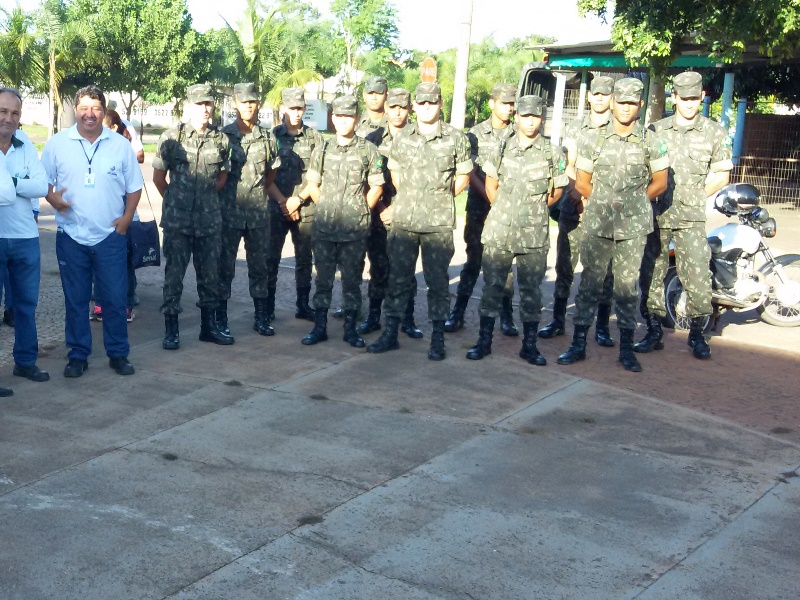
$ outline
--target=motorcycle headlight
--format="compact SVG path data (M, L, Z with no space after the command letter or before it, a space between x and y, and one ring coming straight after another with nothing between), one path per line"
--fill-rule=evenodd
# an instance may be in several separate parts
M776 236L777 230L777 225L775 219L770 217L763 222L760 227L760 231L762 235L766 238L771 238Z

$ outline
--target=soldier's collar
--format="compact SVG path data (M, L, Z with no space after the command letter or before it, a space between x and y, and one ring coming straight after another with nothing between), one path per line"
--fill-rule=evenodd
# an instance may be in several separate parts
M616 136L621 140L635 139L638 140L643 137L643 128L641 120L638 119L632 131L626 136L619 136L616 132L613 126L613 120L610 119L605 126L604 137L609 138Z
M433 134L427 135L423 134L419 131L418 122L414 121L414 133L421 136L425 138L433 139L437 137L443 136L444 130L441 119L436 124L436 129Z
M23 146L25 142L23 142L16 137L16 133L13 133L11 139L11 145L15 148L19 148Z
M670 116L671 122L671 127L674 129L680 129L688 131L693 129L702 132L704 129L704 118L702 114L698 114L693 123L688 126L678 125L676 121L675 115Z
M605 122L598 125L595 125L591 118L591 110L584 118L584 126L588 128L593 128L598 129L603 127L607 125L611 122L611 111L608 111Z

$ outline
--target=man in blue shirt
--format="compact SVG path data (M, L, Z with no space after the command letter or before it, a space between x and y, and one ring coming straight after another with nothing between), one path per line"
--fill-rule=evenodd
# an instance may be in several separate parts
M93 277L96 285L96 300L103 308L103 326L104 344L111 368L121 375L134 374L134 368L128 360L129 349L126 314L127 278L119 275L126 272L127 256L126 233L140 199L143 181L136 157L127 139L105 128L103 124L106 108L105 96L97 86L88 86L79 90L75 99L76 125L55 135L47 142L41 158L50 184L46 199L56 210L57 235L56 248L66 307L66 344L70 349L64 377L80 377L87 368L92 342L89 320L87 316Z
M38 228L31 211L31 199L46 195L47 189L47 179L36 149L26 136L17 135L22 105L20 93L12 88L0 88L0 268L7 271L6 286L13 294L15 311L14 375L40 382L49 380L49 374L35 365L38 354L38 340L35 319L35 313L38 301L40 277L40 251L38 237ZM13 391L0 387L0 396L9 396Z

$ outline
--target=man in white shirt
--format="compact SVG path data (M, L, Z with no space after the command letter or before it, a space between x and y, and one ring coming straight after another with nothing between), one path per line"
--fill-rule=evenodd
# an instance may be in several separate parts
M32 200L44 195L47 191L47 179L36 149L26 136L17 135L22 105L21 97L18 91L12 88L0 88L0 268L7 269L7 284L12 291L15 312L14 375L40 382L49 380L49 374L37 367L38 341L35 318L35 313L38 301L40 277L40 250L38 238L38 228L31 211ZM12 395L12 390L0 387L0 397Z
M90 325L87 317L93 277L95 281L95 299L103 308L103 326L104 344L110 367L123 376L136 372L128 359L129 348L126 317L127 279L119 274L126 273L127 256L126 233L140 199L143 181L134 153L128 140L102 126L106 108L105 96L99 88L90 85L79 90L75 100L76 125L55 135L47 142L41 158L50 184L46 199L56 210L57 235L56 248L66 307L66 344L70 349L64 377L80 377L87 368L92 345Z
M143 143L136 128L132 122L120 117L122 122L125 126L127 132L130 136L130 143L139 164L144 163L144 156ZM108 110L116 110L117 104L114 100L108 102Z

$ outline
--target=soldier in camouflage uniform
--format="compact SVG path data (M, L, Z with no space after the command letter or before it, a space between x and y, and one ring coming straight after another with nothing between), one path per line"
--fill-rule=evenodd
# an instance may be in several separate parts
M364 85L362 93L362 97L365 104L365 111L361 116L356 128L356 135L365 138L372 133L378 131L378 135L382 134L388 127L388 120L385 112L388 87L386 78L381 76L369 76L364 79Z
M512 263L516 259L520 294L520 307L524 336L520 356L531 364L545 365L546 361L536 347L537 331L542 305L541 283L545 275L549 239L548 206L558 201L568 180L565 174L566 160L560 148L552 148L549 141L539 134L544 104L539 96L525 95L517 102L516 133L483 161L483 170L486 175L486 191L492 205L482 234L484 286L480 304L480 334L477 344L467 352L467 359L478 360L491 353L493 328L502 308L503 292Z
M510 126L516 98L516 90L514 86L504 83L494 85L489 102L492 112L491 117L471 128L467 134L470 143L471 157L475 166L470 178L466 207L466 215L464 231L467 258L461 270L456 299L450 317L445 324L445 332L455 332L462 328L464 323L464 314L480 272L483 249L481 237L485 222L490 210L490 203L485 190L485 175L482 165L486 158L494 153L499 147L501 142L513 136L514 128ZM510 271L506 285L500 317L502 334L509 336L517 336L518 332L513 320L513 271Z
M221 129L229 138L231 149L231 170L221 194L222 200L222 243L219 268L220 302L216 317L219 328L226 333L230 333L227 321L227 301L231 296L231 289L239 244L244 238L248 273L250 294L254 303L254 322L253 329L262 335L274 335L274 331L270 324L267 304L268 290L269 209L266 188L274 182L276 169L280 166L275 142L269 129L261 127L258 123L259 96L253 83L239 83L234 86L234 103L237 113L237 120Z
M153 164L153 182L163 197L163 207L161 225L164 232L163 244L165 260L162 312L165 316L165 335L162 346L166 349L179 349L178 315L182 310L180 303L183 287L183 280L189 261L193 257L201 315L200 340L222 345L232 344L234 339L218 329L214 313L219 305L219 260L221 244L221 213L219 192L224 187L230 167L230 146L227 136L209 124L214 108L213 90L210 85L200 84L188 87L186 110L189 120L164 132L159 139ZM167 172L171 180L167 184Z
M453 231L455 227L455 210L454 197L466 187L473 166L470 157L468 140L464 134L440 120L442 100L440 86L435 83L421 83L416 88L414 106L418 121L407 126L394 138L389 156L389 167L397 195L389 208L391 223L388 245L390 264L389 287L385 305L386 325L380 339L367 347L368 352L380 353L398 348L397 336L400 319L413 288L412 279L421 249L423 271L428 290L428 314L433 323L429 360L445 359L444 324L449 312L449 281L448 268L454 252Z
M590 114L581 119L577 119L566 127L563 144L567 151L567 174L570 180L565 194L559 203L557 250L555 269L556 275L552 321L538 332L539 337L550 338L563 335L565 331L566 309L574 277L574 271L579 259L583 230L581 222L585 199L574 189L576 159L579 140L586 136L596 137L611 118L611 97L615 80L607 76L598 76L591 81L588 97ZM613 275L609 264L597 310L597 320L595 328L595 340L602 346L613 346L614 342L609 329L613 284Z
M658 202L663 208L657 218L659 236L655 261L647 303L647 317L648 331L644 339L633 347L636 352L648 352L663 348L660 319L666 315L663 281L669 265L667 248L671 238L675 243L675 256L678 273L687 295L687 313L692 318L688 343L692 347L694 356L701 359L710 358L710 348L702 333L702 327L705 317L712 314L711 294L710 252L706 238L705 217L705 199L728 184L732 166L731 139L723 127L699 114L703 99L702 76L695 72L684 72L675 77L673 97L675 105L675 114L653 124L652 129L666 139L669 146L669 183L667 191Z
M558 364L569 364L585 359L586 334L594 318L595 309L610 259L614 274L614 300L620 336L619 360L627 371L641 371L641 367L633 351L633 335L636 325L637 279L647 233L652 230L652 201L667 188L668 143L656 134L647 134L638 121L643 86L640 80L625 77L615 83L611 120L600 133L597 140L584 138L578 148L576 190L588 200L584 218L585 236L581 252L583 270L577 297L573 340L568 350L558 357Z
M365 138L377 146L384 159L384 177L383 196L372 212L372 223L367 243L367 253L370 263L369 297L370 305L367 317L358 327L358 333L365 334L380 329L381 306L386 295L389 273L389 260L387 249L388 224L383 220L389 218L386 210L396 194L387 165L392 140L407 123L411 107L410 92L402 88L393 88L387 92L387 126L373 131ZM423 337L423 333L415 324L414 313L417 284L416 277L412 277L413 288L399 329L409 337L418 339Z
M267 310L270 321L274 318L275 293L281 255L286 236L290 232L295 254L295 277L297 296L295 318L314 321L314 312L308 304L311 286L312 266L312 231L315 207L311 199L300 200L297 193L306 186L305 176L313 149L322 143L322 137L320 133L304 124L302 120L306 107L303 90L299 88L288 88L282 91L283 122L272 130L276 143L281 166L277 170L274 184L267 188L270 201L270 244L268 256L268 269Z
M325 142L314 150L307 176L308 185L300 194L300 199L309 197L318 205L314 225L314 250L317 274L314 293L315 323L313 330L301 341L305 345L312 345L327 340L327 314L331 303L332 289L337 266L341 271L343 306L345 315L343 340L360 349L366 344L356 331L356 321L361 303L361 283L371 211L381 197L383 181L383 158L373 144L355 135L357 102L354 96L342 96L334 100L332 106L332 119L336 133L336 141Z

